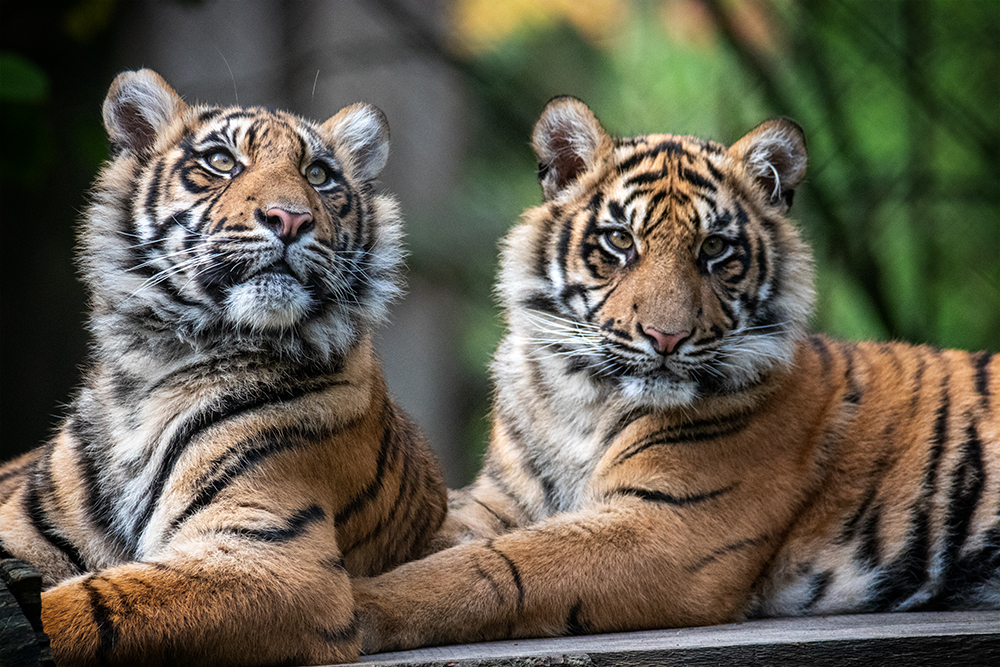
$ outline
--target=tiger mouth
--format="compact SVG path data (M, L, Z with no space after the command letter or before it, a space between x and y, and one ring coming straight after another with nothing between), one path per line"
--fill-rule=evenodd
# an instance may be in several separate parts
M270 275L284 275L299 280L299 278L289 264L283 258L247 277L246 280L250 280Z

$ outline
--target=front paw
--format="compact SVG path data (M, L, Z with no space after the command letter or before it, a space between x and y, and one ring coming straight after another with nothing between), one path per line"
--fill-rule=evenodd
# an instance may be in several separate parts
M355 617L361 641L361 650L363 654L370 654L382 652L392 648L387 629L390 624L390 620L380 604L374 579L366 578L352 579L352 585L355 608Z

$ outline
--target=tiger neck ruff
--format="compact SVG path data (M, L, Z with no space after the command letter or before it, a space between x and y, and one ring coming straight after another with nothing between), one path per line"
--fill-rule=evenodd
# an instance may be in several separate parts
M112 83L102 111L114 154L99 176L80 233L80 258L91 301L92 358L83 384L54 440L0 470L0 547L33 563L43 574L42 618L59 664L312 664L355 659L359 648L348 576L377 573L419 555L444 516L444 488L436 463L418 432L389 398L370 336L400 289L402 223L393 197L375 192L374 183L388 156L388 127L380 110L362 103L346 108L322 124L260 108L189 106L153 71L124 72Z

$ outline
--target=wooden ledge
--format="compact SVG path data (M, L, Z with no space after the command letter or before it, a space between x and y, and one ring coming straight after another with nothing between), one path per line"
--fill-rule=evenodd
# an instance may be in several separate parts
M359 665L373 666L534 667L561 665L585 667L596 666L682 665L698 667L712 665L827 665L868 667L880 665L904 667L958 665L963 667L1000 665L1000 611L974 612L934 612L767 619L717 626L545 639L535 639L435 647L363 657Z

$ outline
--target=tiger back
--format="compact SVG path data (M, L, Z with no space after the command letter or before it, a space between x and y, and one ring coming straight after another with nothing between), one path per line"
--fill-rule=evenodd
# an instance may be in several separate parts
M812 255L787 213L807 167L802 129L784 119L766 122L729 147L691 137L664 134L614 139L582 102L559 97L546 108L533 131L544 203L526 212L503 243L499 286L508 328L492 363L496 387L490 441L482 472L470 488L453 494L449 515L435 542L442 551L378 577L353 582L366 652L439 643L715 624L757 617L858 612L1000 608L1000 360L990 352L972 353L896 343L847 343L808 333L813 297Z
M188 106L154 71L119 74L103 106L114 155L100 172L80 233L80 260L91 299L92 355L83 384L53 440L0 469L0 546L5 554L31 561L43 574L42 619L59 665L114 664L311 664L353 660L359 647L349 576L373 575L419 555L445 515L444 485L433 456L414 426L390 399L370 337L400 289L401 221L394 198L375 193L373 183L388 158L388 129L382 112L367 104L348 107L321 125L284 113L257 108Z

